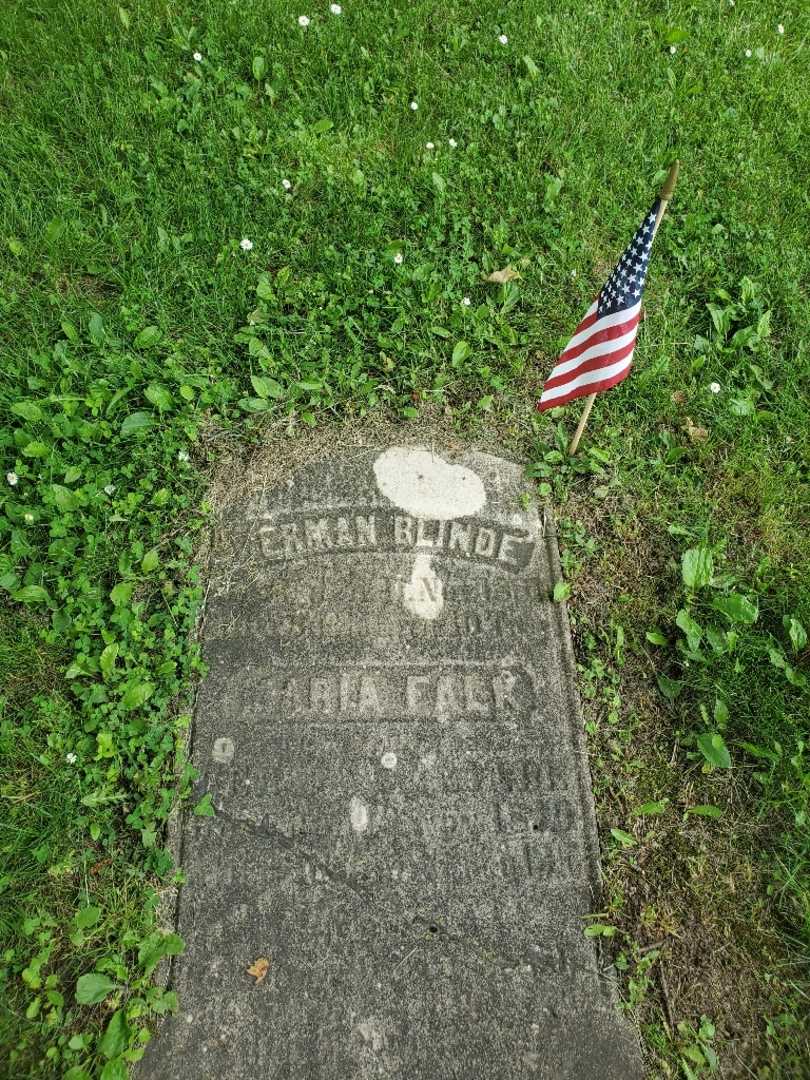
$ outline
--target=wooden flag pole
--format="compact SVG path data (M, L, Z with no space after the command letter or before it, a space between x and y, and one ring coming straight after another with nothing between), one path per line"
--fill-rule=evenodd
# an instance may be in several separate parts
M652 237L654 239L669 202L672 196L677 180L679 171L679 161L676 159L671 166L667 177L659 195L660 203L654 225ZM581 437L585 428L596 397L596 393L588 395L585 399L585 405L577 427L568 449L569 456L574 456L577 451Z
M653 232L653 240L672 196L677 182L679 171L679 160L676 159L671 166L667 177L659 195L660 203L655 222Z
M584 408L577 427L568 449L569 456L573 456L576 454L580 440L585 428L592 408L596 398L596 394L592 393L586 397Z

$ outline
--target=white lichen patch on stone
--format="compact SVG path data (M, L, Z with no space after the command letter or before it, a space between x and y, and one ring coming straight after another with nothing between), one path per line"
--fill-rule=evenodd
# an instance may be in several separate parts
M391 751L388 751L383 754L381 758L381 763L383 767L389 770L393 770L397 764L397 757L395 753Z
M403 585L402 595L405 608L413 615L428 620L434 620L439 616L444 606L444 584L433 568L430 555L419 553L415 557L410 581Z
M371 1048L373 1052L378 1053L384 1047L384 1035L375 1017L372 1017L367 1020L362 1021L357 1025L357 1029L364 1042Z
M445 521L477 514L486 503L486 495L482 479L471 469L445 461L442 457L426 450L393 447L380 454L374 463L374 473L378 489L394 505L421 520ZM433 567L430 556L421 553L416 555L410 581L403 585L402 598L405 609L418 618L434 621L444 609L444 585Z
M214 742L212 750L212 756L213 760L221 764L229 764L233 758L235 750L235 746L233 740L229 737L219 737Z
M349 815L352 828L357 834L362 834L367 830L369 821L368 809L364 802L356 796L351 798Z
M416 517L433 520L449 520L478 513L486 503L486 495L483 483L479 476L469 468L449 463L438 455L428 451L401 447L392 447L381 454L374 463L374 473L379 491L397 507Z

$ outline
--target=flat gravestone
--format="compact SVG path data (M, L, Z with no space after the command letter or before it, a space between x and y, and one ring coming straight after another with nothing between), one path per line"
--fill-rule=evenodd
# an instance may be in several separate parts
M151 1045L139 1074L151 1078L269 1078L343 1080L397 1076L406 1080L515 1080L520 1077L636 1079L641 1073L636 1041L620 1015L584 918L598 903L596 833L565 609L549 599L558 568L556 540L535 512L521 505L522 470L489 454L443 455L395 446L385 451L355 448L303 468L228 514L217 536L203 632L209 672L200 690L193 732L193 759L216 816L186 815L180 852L186 877L176 919L187 948L170 973L182 1005Z

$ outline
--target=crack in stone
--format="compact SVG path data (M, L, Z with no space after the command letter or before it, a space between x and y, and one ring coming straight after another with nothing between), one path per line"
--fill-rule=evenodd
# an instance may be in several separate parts
M258 823L251 818L237 817L231 814L222 807L217 805L216 811L217 817L260 838L275 841L278 846L296 858L309 863L322 872L328 879L346 887L367 905L371 906L373 902L354 881L350 876L331 867L308 850L303 848L271 822L270 815L264 815Z
M471 959L505 970L530 967L533 973L549 976L553 971L532 960L531 955L522 957L499 955L498 951L477 940L474 935L450 931L444 923L437 918L409 912L400 906L403 927L420 927L418 937L406 935L398 942L399 948L413 947L405 957L398 958L393 970L397 969L416 952L423 952L431 940L438 944L458 946ZM388 890L384 897L372 898L348 875L335 869L292 839L271 822L269 815L264 815L259 823L252 819L234 816L222 807L217 805L217 818L260 839L271 841L294 858L314 866L330 881L347 888L365 904L369 914L379 925L386 925L375 914L372 907L384 899L402 905L396 892ZM566 973L578 973L589 978L595 975L607 982L609 973L583 964L570 963ZM564 973L554 971L553 978L563 980Z

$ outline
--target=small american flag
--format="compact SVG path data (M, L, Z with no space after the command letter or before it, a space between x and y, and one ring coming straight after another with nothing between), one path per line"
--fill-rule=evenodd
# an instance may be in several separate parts
M656 220L662 201L659 197L655 202L613 270L606 283L580 323L545 384L536 409L542 411L612 387L624 379L630 372L640 316L641 302L656 225Z

